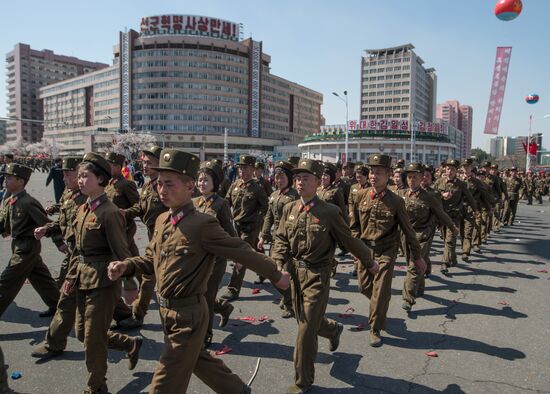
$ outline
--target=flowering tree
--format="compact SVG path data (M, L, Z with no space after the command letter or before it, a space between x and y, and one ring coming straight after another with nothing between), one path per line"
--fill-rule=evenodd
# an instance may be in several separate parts
M131 159L134 160L138 158L139 154L148 144L155 143L156 139L153 135L144 133L139 133L129 132L124 134L120 134L116 136L116 142L113 146L113 151L117 153L122 154Z

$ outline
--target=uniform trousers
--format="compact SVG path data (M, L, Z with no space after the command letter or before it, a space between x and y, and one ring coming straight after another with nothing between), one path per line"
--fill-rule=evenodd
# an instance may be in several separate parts
M239 237L250 245L255 250L257 250L258 236L259 236L260 228L259 226L255 226L255 228L248 228L251 226L246 226L243 228L240 226L236 225L237 233ZM235 264L230 281L227 288L239 294L240 292L246 271L246 268L242 265L240 269L237 268L237 264Z
M407 260L408 264L406 276L404 281L403 294L403 299L412 305L415 304L415 300L418 296L423 295L425 287L425 276L419 274L418 270L415 264L412 263L410 250L407 250ZM419 240L421 251L421 256L425 261L429 260L430 249L434 234L432 233L425 241Z
M107 358L108 348L126 352L131 352L134 342L129 336L109 331L115 307L121 296L121 288L120 281L111 286L87 290L77 289L76 294L76 300L77 310L75 328L77 338L84 343L85 353L85 360L88 372L88 389L92 390L98 390L105 386L107 367Z
M297 335L294 352L295 384L299 387L307 387L313 385L315 372L314 364L318 350L318 336L326 338L333 338L337 333L338 327L336 321L324 317L329 297L331 266L317 267L300 267L295 264L289 264L290 272L292 278L291 287L293 306L298 324Z
M443 263L443 267L448 267L453 266L457 264L456 249L457 237L448 227L443 227L444 246ZM456 228L460 228L462 219L462 215L454 215L450 216Z
M13 239L11 243L12 255L6 267L0 276L0 317L13 301L27 279L45 303L50 308L55 308L59 297L59 291L57 285L48 268L44 263L41 257L41 246L40 241L30 238Z
M205 298L201 296L199 302L185 307L168 309L161 306L159 310L164 332L164 346L152 380L149 393L154 394L186 393L192 373L194 374L216 393L236 394L241 392L245 386L244 382L226 366L220 358L213 357L204 347L204 340L208 324L208 307Z
M370 329L376 331L384 330L385 328L387 313L391 296L391 286L393 275L395 262L398 246L397 242L382 248L380 247L370 248L371 252L371 258L379 264L380 270L375 274L371 274L362 264L358 264L358 278L359 290L370 300L369 319Z

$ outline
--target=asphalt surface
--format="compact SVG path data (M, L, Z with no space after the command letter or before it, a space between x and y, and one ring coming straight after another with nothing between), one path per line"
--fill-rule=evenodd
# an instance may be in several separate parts
M550 392L550 289L550 204L546 196L544 205L527 206L523 201L518 208L517 224L493 235L482 254L474 254L470 264L461 263L448 277L440 276L437 264L433 275L427 280L425 297L419 299L409 317L401 308L401 291L405 274L403 257L399 259L393 282L393 295L388 316L387 332L383 333L384 345L376 350L368 345L368 300L357 291L357 280L350 275L352 264L341 264L332 283L327 315L345 325L338 351L330 353L328 341L320 337L314 393L463 393L515 393ZM245 381L249 379L260 356L262 361L252 388L256 393L284 393L294 376L292 359L296 327L295 320L282 320L277 303L279 296L271 284L254 285L255 274L248 270L244 287L229 324L223 330L215 329L213 351L228 345L232 351L219 357ZM20 371L22 378L8 382L17 393L81 393L87 378L82 345L71 335L64 355L38 365L30 355L33 345L43 340L49 319L40 319L36 313L46 307L29 284L25 284L15 301L0 319L0 342L9 366L8 375ZM124 354L109 352L108 386L112 393L133 393L146 392L163 345L163 338L156 304L153 302L143 328L139 331L146 339L135 371L128 371ZM44 188L45 174L34 174L27 190L47 206L53 198L53 188ZM50 240L42 241L44 259L53 273L57 274L62 257ZM0 269L4 268L10 256L9 240L3 238L0 242ZM209 393L210 389L193 376L188 393ZM144 226L138 223L137 244L143 252L147 240ZM441 242L436 235L434 263L441 261ZM266 315L268 320L251 324L237 319L249 316L259 319ZM428 357L426 352L437 352L437 357ZM261 292L253 294L253 288L259 288ZM223 280L228 282L229 272Z

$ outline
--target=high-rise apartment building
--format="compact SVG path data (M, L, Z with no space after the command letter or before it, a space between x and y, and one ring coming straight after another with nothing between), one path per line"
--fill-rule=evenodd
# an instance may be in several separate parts
M36 142L41 140L43 131L43 110L41 101L38 97L38 89L44 86L106 67L106 64L86 61L73 57L59 55L50 50L35 50L26 44L18 43L14 49L6 55L8 110L8 117L15 120L9 120L7 128L7 141L13 141L20 139L26 142Z
M361 105L360 109L361 119L406 119L412 122L424 121L431 122L435 119L437 79L434 68L425 68L423 60L414 52L412 43L390 48L366 50L362 58L361 75Z
M436 118L442 120L448 124L462 131L464 136L462 151L461 153L462 157L469 157L471 151L472 139L472 130L473 110L471 106L467 105L462 105L456 100L449 100L445 102L437 105L437 109Z

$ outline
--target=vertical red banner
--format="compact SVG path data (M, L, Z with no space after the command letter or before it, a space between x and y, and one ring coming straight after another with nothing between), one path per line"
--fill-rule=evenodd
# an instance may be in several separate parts
M497 47L496 57L492 82L491 92L485 126L484 134L490 134L494 135L498 134L499 125L507 78L511 55L512 47Z

